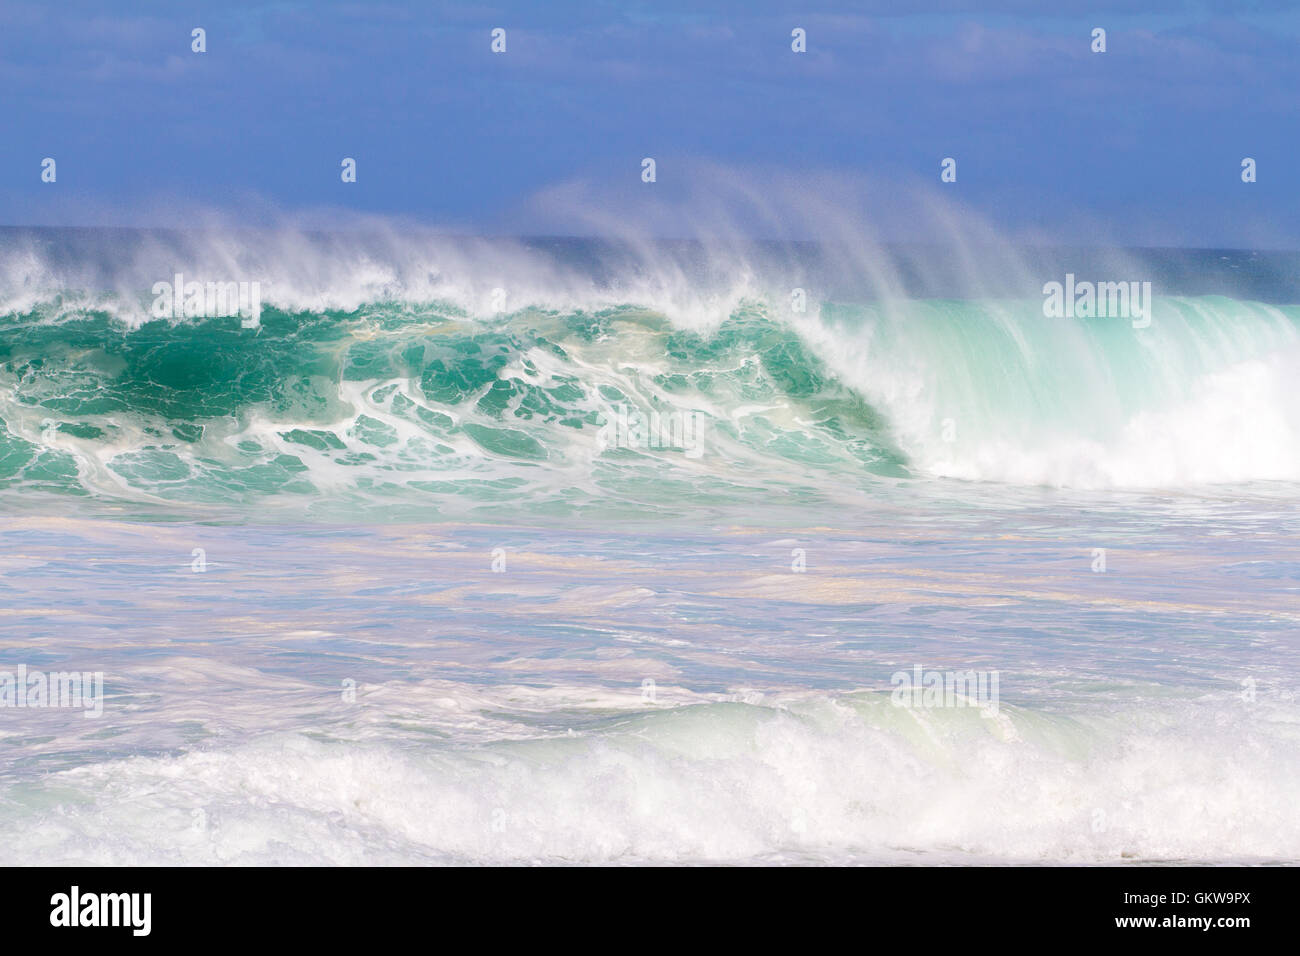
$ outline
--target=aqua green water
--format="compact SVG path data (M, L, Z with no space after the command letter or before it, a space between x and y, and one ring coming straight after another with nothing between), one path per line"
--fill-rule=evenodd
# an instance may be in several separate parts
M376 303L350 312L265 312L259 330L229 318L129 325L104 312L10 314L0 328L0 482L4 490L148 505L239 506L346 515L426 513L480 519L589 513L653 515L689 495L695 506L745 509L778 493L784 503L814 507L872 492L884 482L946 475L1030 485L1157 487L1300 478L1296 412L1283 396L1300 344L1296 309L1210 298L1163 300L1155 327L1138 331L1118 319L1082 323L1043 319L1036 302L922 302L869 307L827 303L816 317L780 315L769 302L746 301L708 328L680 328L663 315L632 305L591 311L526 310L502 317L472 318L447 304ZM620 417L654 415L698 423L694 455L680 436L660 447L616 429ZM1233 416L1252 423L1244 434Z

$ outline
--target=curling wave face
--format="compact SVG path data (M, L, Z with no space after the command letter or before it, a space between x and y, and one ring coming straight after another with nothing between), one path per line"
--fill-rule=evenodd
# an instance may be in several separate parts
M715 261L690 269L690 250L653 261L579 244L546 251L487 246L434 267L420 257L399 266L329 249L304 253L245 246L213 263L210 244L190 275L267 275L259 328L230 317L153 319L144 278L172 270L132 263L89 277L80 255L76 280L118 284L116 293L67 288L73 274L26 248L5 253L0 308L0 494L51 495L159 507L172 503L354 514L419 513L478 518L509 516L525 505L539 516L594 512L652 516L688 496L701 507L748 506L774 498L814 505L869 499L883 483L940 478L1079 488L1186 488L1209 484L1300 481L1300 393L1290 386L1300 368L1300 308L1217 296L1157 296L1147 324L1120 318L1050 318L1022 289L975 298L820 297L806 263ZM252 253L268 258L275 272L238 271ZM182 255L169 245L156 263Z

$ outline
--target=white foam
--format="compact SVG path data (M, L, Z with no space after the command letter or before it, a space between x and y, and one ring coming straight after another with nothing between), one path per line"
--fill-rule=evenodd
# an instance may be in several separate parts
M1069 718L1005 707L1003 724L966 710L915 711L893 707L884 694L841 697L787 695L761 705L712 702L604 722L604 726L463 748L369 740L323 741L283 732L167 757L133 757L62 771L10 794L0 830L12 859L67 864L513 862L896 861L1115 863L1134 860L1300 860L1300 765L1295 707L1257 705L1248 714L1236 698L1111 708L1110 716Z

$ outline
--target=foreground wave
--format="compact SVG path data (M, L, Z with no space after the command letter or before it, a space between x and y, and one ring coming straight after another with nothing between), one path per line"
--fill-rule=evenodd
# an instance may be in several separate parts
M459 692L445 686L429 690L428 710L500 726L513 738L468 748L337 739L332 732L265 736L251 743L209 747L179 756L127 758L49 774L36 784L8 789L0 834L16 858L39 853L43 862L66 864L369 864L499 862L592 863L678 862L1103 863L1168 861L1267 862L1300 858L1300 834L1291 799L1300 784L1296 726L1285 712L1224 721L1225 701L1144 703L1091 715L1063 715L1012 708L990 720L974 710L917 710L895 707L884 693L693 705L610 716L587 694L572 693L565 717L580 727L541 734L513 721L528 692ZM367 735L386 735L372 708Z

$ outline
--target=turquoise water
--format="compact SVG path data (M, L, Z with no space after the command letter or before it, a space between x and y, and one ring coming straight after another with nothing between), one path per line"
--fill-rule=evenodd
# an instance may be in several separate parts
M709 262L705 279L657 261L593 263L591 248L543 259L527 249L384 260L293 245L279 257L257 248L263 272L165 246L165 269L120 254L88 280L90 258L10 247L0 264L0 670L102 672L102 715L71 707L0 707L0 836L24 861L104 863L675 862L1214 862L1299 860L1300 511L1300 313L1272 278L1252 296L1161 290L1148 328L1121 319L1049 320L1025 289L817 294L816 277L781 266ZM258 328L232 317L153 320L148 287L184 270L266 285ZM912 670L997 674L998 697L900 706L891 689ZM805 311L791 308L794 281L811 291ZM486 306L504 285L506 308Z
M467 520L603 514L615 518L673 513L684 493L704 512L721 514L781 499L807 508L870 501L895 481L939 476L1060 487L1182 488L1210 484L1300 480L1300 427L1289 386L1300 351L1300 309L1209 297L1161 299L1153 328L1135 330L1124 320L1050 321L1035 301L919 301L861 306L825 302L816 316L783 314L769 302L745 298L710 327L681 328L669 317L636 305L569 311L535 309L478 319L446 304L373 303L348 312L266 312L254 331L229 318L126 324L107 312L37 308L0 323L0 376L5 392L0 438L0 492L26 500L35 492L146 507L151 504L348 516L444 516ZM648 432L655 414L681 427L656 446ZM644 423L640 439L620 418Z

